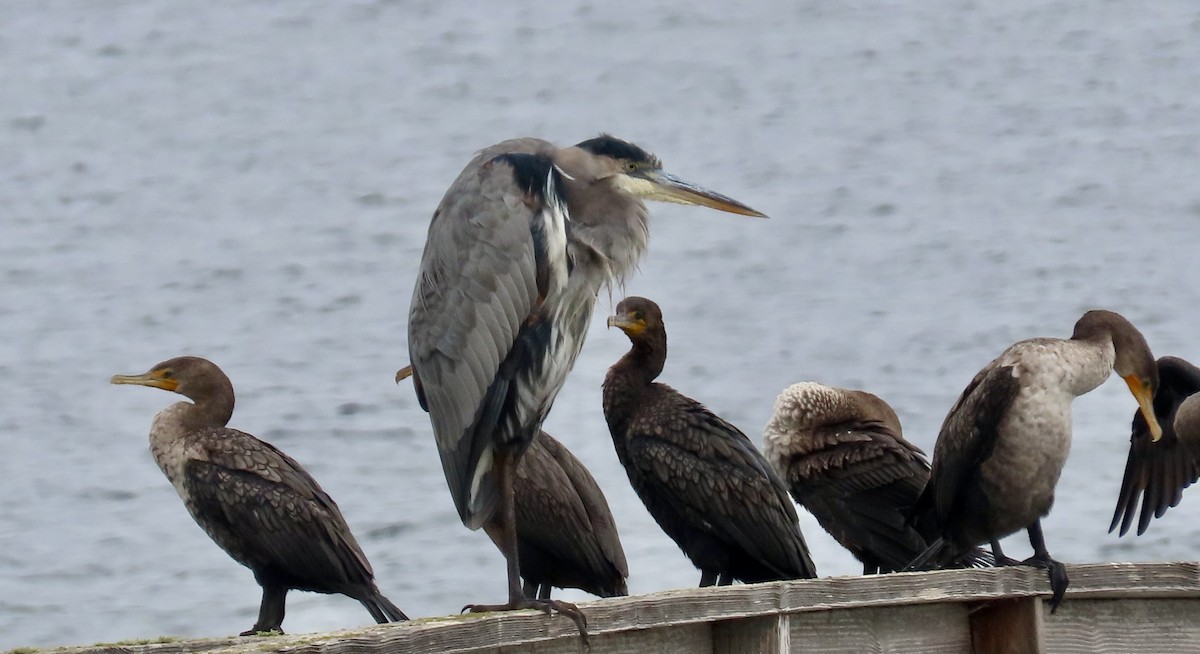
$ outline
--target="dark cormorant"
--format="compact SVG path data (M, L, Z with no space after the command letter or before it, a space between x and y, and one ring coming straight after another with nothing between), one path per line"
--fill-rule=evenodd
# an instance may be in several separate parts
M930 467L921 450L904 439L898 416L884 400L864 391L830 387L812 381L790 385L777 398L772 416L764 430L764 456L790 489L794 498L815 516L820 524L864 565L864 575L902 570L938 538L937 525L930 517L911 524L907 518L930 475ZM966 565L987 565L991 557L978 550L967 553Z
M607 324L621 328L632 341L632 349L610 368L603 385L604 413L620 460L634 489L662 529L670 536L702 573L700 586L731 583L734 578L748 583L814 577L816 572L799 527L797 512L782 482L743 433L699 403L656 381L667 356L666 334L659 306L643 297L630 297L622 300Z
M941 528L942 540L934 544L912 565L917 568L932 560L940 561L958 556L977 545L990 542L998 566L1018 563L1004 556L998 540L1021 529L1026 529L1035 554L1024 563L1047 568L1053 593L1050 603L1053 612L1061 601L1069 582L1064 565L1049 557L1039 519L1049 513L1054 499L1054 490L1066 460L1071 443L1071 405L1074 398L1095 389L1115 370L1128 384L1150 426L1153 441L1162 435L1150 403L1159 379L1154 359L1142 334L1126 319L1111 311L1093 310L1081 316L1070 339L1036 338L1013 344L975 376L947 415L935 446L931 477L918 503L916 514L931 510Z
M594 478L578 459L558 441L541 430L519 462L514 488L518 551L527 596L549 599L552 587L577 588L602 597L627 595L628 567L609 505ZM495 542L498 525L494 519L483 527Z
M519 462L514 485L514 496L519 562L526 596L549 600L552 587L577 588L602 597L627 596L628 567L611 511L604 495L591 473L564 445L540 429ZM502 552L501 537L502 525L494 518L484 525L485 531ZM412 366L406 366L396 372L396 383L412 376Z
M378 623L407 620L406 615L378 591L370 565L335 503L297 462L271 445L247 433L226 427L234 408L234 390L228 378L212 361L187 355L160 363L141 376L114 375L112 383L148 386L176 392L192 400L173 404L156 415L150 431L150 452L198 524L231 558L251 569L263 592L258 620L244 635L282 630L287 592L291 589L343 594L360 601Z
M1159 386L1153 400L1154 412L1162 429L1162 439L1156 443L1151 442L1148 425L1140 412L1134 414L1129 452L1121 488L1109 531L1113 531L1120 524L1120 536L1127 532L1138 509L1140 495L1141 510L1138 522L1137 535L1144 533L1153 517L1161 517L1168 508L1176 506L1182 498L1182 490L1200 478L1200 369L1183 359L1169 356L1158 359Z

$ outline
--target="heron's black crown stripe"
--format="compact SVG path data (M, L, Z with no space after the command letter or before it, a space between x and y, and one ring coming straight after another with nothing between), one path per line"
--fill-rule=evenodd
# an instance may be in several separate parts
M607 156L617 159L651 164L655 168L660 166L658 159L648 152L633 144L607 134L603 134L598 137L581 142L575 146L599 156Z

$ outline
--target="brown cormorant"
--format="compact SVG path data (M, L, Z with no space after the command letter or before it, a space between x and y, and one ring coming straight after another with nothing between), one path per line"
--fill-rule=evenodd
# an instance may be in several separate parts
M135 384L177 392L193 401L173 404L156 415L150 430L150 452L198 524L234 560L252 570L263 592L258 619L243 635L282 630L287 592L291 589L343 594L360 601L378 623L407 620L406 615L378 591L370 565L334 502L296 461L266 442L226 426L234 411L234 390L228 378L212 361L187 355L160 363L141 376L116 375L110 380L115 384Z
M790 385L776 399L774 412L764 430L764 456L788 486L795 500L806 508L831 535L863 564L865 574L893 572L903 569L938 538L936 523L928 517L912 524L907 518L931 473L923 452L904 438L898 417L885 401L866 391L829 387L812 381ZM977 549L966 555L965 565L989 565L991 557Z
M602 597L627 595L628 567L609 505L594 478L578 459L557 440L541 430L519 462L514 487L518 549L522 575L527 596L549 599L552 587L577 588ZM499 526L492 520L483 527L495 543L498 539L495 533Z
M662 371L667 355L666 334L659 306L644 297L629 297L620 302L607 324L621 328L632 341L632 349L610 368L603 385L604 411L619 460L627 472L632 486L660 527L670 536L702 573L700 585L727 584L737 579L747 583L815 577L816 572L799 527L797 513L784 485L749 439L737 428L669 386L654 381Z
M1064 565L1048 555L1039 519L1049 513L1054 499L1054 490L1067 457L1071 440L1071 406L1074 398L1095 389L1115 370L1128 384L1150 426L1152 440L1162 435L1150 403L1159 378L1152 353L1141 333L1126 319L1111 311L1093 310L1079 318L1070 339L1036 338L1015 343L980 371L965 389L945 419L935 445L931 477L918 503L916 514L931 510L940 526L941 538L913 563L914 567L955 557L979 544L990 543L998 566L1018 563L1004 556L998 540L1021 529L1027 529L1034 555L1024 563L1046 568L1053 593L1050 603L1053 612L1061 601L1069 582Z
M514 487L518 552L525 595L549 600L552 587L577 588L602 597L627 595L628 567L611 511L604 495L591 473L565 446L544 431L539 431L518 464ZM485 531L501 551L499 521L494 519L484 524ZM412 376L412 366L406 366L395 373L397 382Z
M1119 535L1124 535L1128 530L1138 509L1140 495L1141 512L1138 521L1137 535L1144 533L1152 518L1162 517L1168 508L1176 506L1182 498L1182 491L1200 477L1200 369L1181 358L1167 356L1158 359L1159 385L1153 401L1154 412L1162 429L1162 438L1156 443L1151 442L1148 425L1140 412L1134 414L1131 433L1131 442L1124 475L1109 533L1120 525Z

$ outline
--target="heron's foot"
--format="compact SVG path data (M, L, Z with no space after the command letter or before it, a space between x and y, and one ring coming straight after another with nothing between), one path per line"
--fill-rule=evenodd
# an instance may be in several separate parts
M549 599L537 599L526 597L513 597L505 604L486 605L482 604L470 604L463 607L463 612L486 612L531 609L540 610L548 615L555 611L562 615L572 619L578 630L585 646L590 647L588 640L586 616L575 604L559 600Z
M1064 597L1069 581L1064 564L1053 559L1048 556L1040 556L1036 555L1025 560L1024 564L1047 570L1049 581L1052 591L1050 602L1051 614L1055 612Z
M262 627L256 625L248 630L240 633L239 636L257 636L270 637L285 634L279 626L271 627Z

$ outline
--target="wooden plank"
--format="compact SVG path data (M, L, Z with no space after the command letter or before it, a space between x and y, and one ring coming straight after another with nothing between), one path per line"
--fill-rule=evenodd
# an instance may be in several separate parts
M787 654L790 650L790 640L789 619L788 615L771 615L763 617L747 618L712 622L712 653L717 654Z
M1047 617L1045 639L1048 652L1068 654L1096 653L1101 654L1126 654L1130 652L1141 654L1177 654L1200 651L1200 599L1101 599L1064 603L1054 615Z
M1042 599L1037 597L993 600L972 605L969 610L971 638L975 654L1041 654L1046 651L1044 643L1044 609Z
M971 642L967 624L967 607L961 604L939 603L896 607L878 607L819 612L808 612L792 616L790 641L795 652L830 654L887 653L892 654L960 654L971 651Z
M581 603L598 646L611 634L640 630L659 630L688 625L702 625L705 633L712 633L708 622L791 615L791 645L798 648L796 619L806 614L877 607L951 605L1026 597L1048 597L1050 593L1044 570L1020 566L995 569L963 570L831 578L698 589L694 588ZM204 651L213 654L256 654L272 651L306 654L393 654L434 651L459 652L492 651L499 647L543 648L547 651L572 651L580 641L572 622L559 616L547 616L533 610L493 614L442 617L327 634L288 635L271 639L253 638L218 639L120 647L119 654L178 654ZM1200 564L1190 562L1138 564L1121 563L1068 566L1071 584L1059 613L1069 610L1072 604L1101 599L1200 598ZM57 654L118 654L95 646L59 649ZM1047 624L1055 624L1057 614Z

